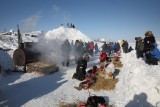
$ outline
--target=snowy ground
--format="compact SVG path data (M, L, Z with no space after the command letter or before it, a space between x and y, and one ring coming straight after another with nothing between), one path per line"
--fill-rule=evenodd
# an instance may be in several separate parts
M104 96L105 100L112 104L116 107L160 107L160 65L148 65L141 59L137 59L136 56L135 51L126 54L122 54L121 60L123 64L123 66L120 71L119 75L115 77L120 79L116 86L116 89L112 91L100 91L86 90L78 91L73 87L79 85L80 81L71 78L73 74L76 70L76 65L72 59L69 67L64 67L59 63L57 63L60 68L59 71L53 74L45 76L41 76L35 73L14 73L12 72L5 76L0 75L0 107L54 107L58 107L60 102L65 102L70 103L80 101L86 101L90 91L92 95L93 94L100 96ZM6 49L10 48L14 49L5 57L4 53L0 51L0 64L11 66L10 63L11 63L9 55L13 55L13 50L17 48L16 40L14 36L11 39L10 37L3 39L7 41L0 41L0 46ZM98 65L99 61L99 56L95 54L88 63L88 69L94 65ZM59 29L63 29L60 35L64 35L66 31L74 35L75 30L67 31L70 29L64 29L60 27ZM24 38L28 40L34 41L33 39ZM69 40L76 40L76 37ZM133 42L133 44L131 44L133 48L135 47ZM54 33L50 31L53 37ZM49 43L48 41L43 43ZM9 60L5 60L6 57ZM51 38L50 34L49 39ZM56 35L58 35L57 31ZM160 43L159 46L160 49Z
M4 101L3 105L9 105L13 107L17 107L21 106L28 107L34 107L35 105L39 107L43 107L45 106L50 107L54 107L58 106L59 102L74 102L79 100L84 102L87 98L89 94L89 92L85 90L80 91L74 90L74 86L78 86L80 82L78 80L72 79L72 76L76 69L76 66L72 60L71 66L69 67L62 67L60 64L60 71L56 73L51 75L45 76L40 76L36 74L32 73L27 73L23 74L15 73L8 75L1 80L1 93L5 97L0 101ZM111 95L111 97L114 93L114 91L109 92L103 91L97 92L93 92L92 90L88 90L93 94L105 96ZM99 61L98 56L97 57L91 58L88 67L92 67L93 65L97 65Z
M71 78L76 69L76 66L72 60L70 67L62 67L60 64L60 68L59 72L46 76L40 76L34 73L27 73L23 74L19 73L11 73L5 77L1 78L0 89L1 99L0 97L1 107L8 105L14 107L20 107L18 106L27 107L36 107L34 106L41 107L58 107L60 102L67 102L69 103L79 101L86 101L89 93L104 96L107 101L109 100L110 104L114 104L117 107L125 107L123 106L131 107L132 104L135 107L143 107L140 105L148 105L144 107L151 107L155 106L159 107L160 99L160 92L159 94L160 86L160 71L159 73L160 66L158 65L154 66L150 66L144 63L143 59L135 59L135 50L130 53L122 55L122 61L124 65L119 74L116 78L119 78L119 81L117 85L115 90L111 91L98 91L98 92L91 90L86 90L78 91L72 87L77 86L80 82ZM88 68L92 67L93 65L97 65L99 62L98 56L94 56L96 57L91 58L88 64ZM147 106L152 105L154 106ZM139 101L139 103L136 102Z

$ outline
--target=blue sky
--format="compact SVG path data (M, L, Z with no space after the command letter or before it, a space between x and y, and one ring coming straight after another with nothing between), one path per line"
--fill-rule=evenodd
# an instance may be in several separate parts
M28 31L41 30L46 31L57 28L62 24L66 25L68 23L73 23L78 30L85 34L92 39L99 38L104 38L112 41L116 41L120 39L124 39L130 41L134 41L134 38L138 36L144 37L144 33L148 30L152 31L156 38L160 40L160 0L0 0L0 29L1 33L5 29L9 30L12 29L16 30L16 25L19 24L22 31Z

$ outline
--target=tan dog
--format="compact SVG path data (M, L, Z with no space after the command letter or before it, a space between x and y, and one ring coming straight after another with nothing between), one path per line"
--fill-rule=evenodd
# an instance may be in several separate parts
M115 64L114 66L113 62L110 62L108 66L103 68L105 69L103 70L104 72L98 75L106 79L110 79L113 78L113 74L115 71Z

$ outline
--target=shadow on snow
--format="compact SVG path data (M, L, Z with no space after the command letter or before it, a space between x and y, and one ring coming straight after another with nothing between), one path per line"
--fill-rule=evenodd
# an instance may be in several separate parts
M58 71L60 72L55 73L50 75L37 77L29 80L28 81L24 81L16 84L6 86L1 93L1 90L0 93L2 95L0 99L0 106L6 106L19 107L23 105L27 102L33 99L35 99L47 94L55 90L64 83L68 81L63 79L64 72ZM12 82L10 81L8 81L8 83L6 85ZM19 77L17 77L18 79L21 75L19 74ZM60 81L62 82L59 82Z
M128 103L125 107L155 107L153 105L148 102L147 101L147 94L145 93L140 93L139 95L135 94L133 98L134 99L129 102Z

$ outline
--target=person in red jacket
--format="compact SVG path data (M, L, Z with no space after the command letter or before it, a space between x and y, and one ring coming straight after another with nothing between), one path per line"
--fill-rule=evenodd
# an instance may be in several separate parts
M94 44L94 42L93 41L89 43L89 53L92 57L93 56Z
M105 65L105 63L107 56L106 52L103 50L102 50L100 54L100 68L102 71Z

